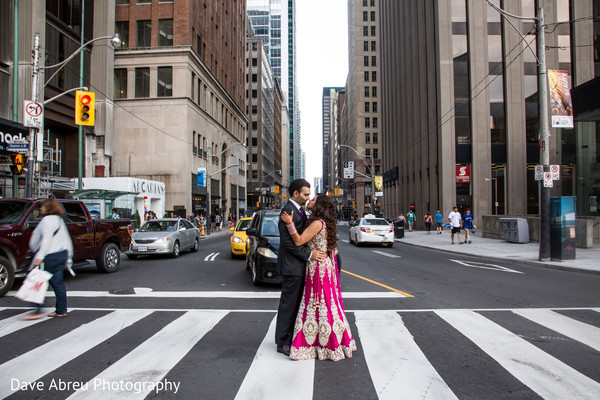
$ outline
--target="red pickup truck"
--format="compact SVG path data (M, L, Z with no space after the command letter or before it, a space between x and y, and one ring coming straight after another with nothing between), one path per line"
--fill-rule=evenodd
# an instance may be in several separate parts
M107 273L114 272L119 268L121 252L129 247L131 240L131 228L129 219L93 219L87 207L82 201L75 200L57 199L65 211L63 217L72 239L74 251L73 260L74 265L83 264L85 260L94 259L98 270ZM41 203L46 199L1 199L0 204L0 297L4 296L11 288L15 277L24 277L27 272L23 267L24 257L28 250L28 243L34 229L43 217L40 211Z

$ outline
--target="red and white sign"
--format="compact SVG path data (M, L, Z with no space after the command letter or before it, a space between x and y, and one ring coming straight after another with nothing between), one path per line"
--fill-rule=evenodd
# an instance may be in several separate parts
M545 172L544 175L544 187L553 187L552 173L550 172Z
M543 173L544 173L543 169L543 165L536 165L535 168L535 179L536 181L543 180Z
M551 165L550 167L550 171L552 175L552 179L555 180L559 180L560 178L560 165Z
M464 165L460 166L456 166L456 182L459 183L469 183L470 181L470 166L467 166Z
M30 100L24 100L24 121L23 125L27 127L41 128L43 124L43 103L34 102Z

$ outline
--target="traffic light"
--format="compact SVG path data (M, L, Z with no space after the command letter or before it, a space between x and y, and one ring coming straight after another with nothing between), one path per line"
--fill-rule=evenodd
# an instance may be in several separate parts
M339 188L335 187L337 188L334 188L334 193L337 198L339 195Z
M95 118L95 93L91 92L81 91L76 91L75 102L75 123L79 125L93 126Z
M278 185L275 185L274 190L275 194L279 194L279 192L280 190Z
M25 155L21 154L12 154L11 157L12 164L10 166L11 172L14 174L20 174L25 173L24 168L26 164L26 159Z

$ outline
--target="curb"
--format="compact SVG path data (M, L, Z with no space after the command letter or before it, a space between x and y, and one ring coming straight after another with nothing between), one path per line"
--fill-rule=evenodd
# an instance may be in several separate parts
M525 265L532 266L543 267L560 270L567 271L571 271L587 273L594 274L600 274L600 270L593 270L576 267L563 266L536 261L520 260L511 260L513 261L517 261ZM470 256L485 259L490 259L504 261L508 261L504 258L487 255L473 254L464 253L457 251L444 249L444 250L435 247L427 246L415 243L402 242L402 239L395 239L394 241L401 244L440 251L447 251L451 252Z

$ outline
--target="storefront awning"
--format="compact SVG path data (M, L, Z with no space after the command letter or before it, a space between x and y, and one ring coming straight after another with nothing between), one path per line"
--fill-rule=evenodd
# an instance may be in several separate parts
M93 199L110 200L114 200L119 197L126 195L138 195L138 192L118 191L109 190L101 189L86 189L84 190L76 191L71 194L72 199L85 200Z

